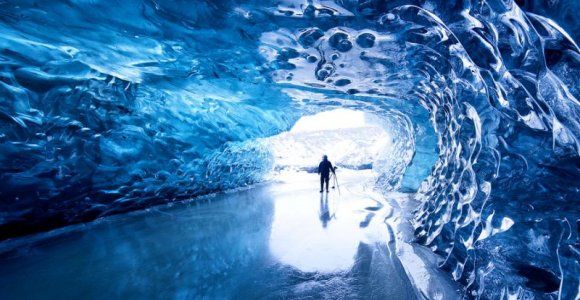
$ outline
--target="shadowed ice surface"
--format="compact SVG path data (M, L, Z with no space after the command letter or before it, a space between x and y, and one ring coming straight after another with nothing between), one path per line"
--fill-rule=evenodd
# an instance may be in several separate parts
M397 205L412 201L407 194L392 194L389 202L373 191L370 171L344 171L339 172L341 186L327 194L318 194L317 176L304 173L289 173L280 177L279 182L211 197L199 204L179 204L172 207L155 207L142 212L113 217L85 225L67 228L50 233L2 244L0 259L0 272L11 276L0 276L0 293L6 299L119 298L140 299L145 298L200 299L286 299L290 298L335 299L418 299L421 294L435 298L453 298L457 296L450 277L434 270L433 256L420 258L431 252L403 242L409 233L400 223L404 212Z

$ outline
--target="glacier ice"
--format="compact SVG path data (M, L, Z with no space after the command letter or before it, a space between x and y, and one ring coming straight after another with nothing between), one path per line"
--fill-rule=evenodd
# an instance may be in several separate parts
M270 150L250 141L286 132L301 116L338 108L348 108L396 118L412 129L415 152L403 176L401 187L411 190L422 181L416 197L424 204L415 212L416 239L444 257L442 266L475 297L557 298L572 299L579 297L580 259L579 123L580 103L580 54L577 44L578 22L573 13L578 1L453 1L421 0L395 1L190 1L162 2L131 0L113 5L108 1L4 1L0 8L0 234L4 238L257 182L273 166ZM395 136L409 131L395 129Z

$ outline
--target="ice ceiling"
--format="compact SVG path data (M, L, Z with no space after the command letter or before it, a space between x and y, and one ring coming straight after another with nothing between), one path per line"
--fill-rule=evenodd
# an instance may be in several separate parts
M554 8L575 6L578 2L523 1L524 12L512 1L218 1L4 1L0 6L0 233L3 238L42 230L255 182L271 169L273 157L269 148L249 141L286 132L302 116L337 108L347 108L397 120L413 134L415 152L401 182L417 182L421 170L430 170L430 176L422 182L416 197L422 202L415 219L417 239L445 258L443 265L475 298L524 297L573 299L579 297L580 255L579 135L579 49L566 30L577 35L578 21Z

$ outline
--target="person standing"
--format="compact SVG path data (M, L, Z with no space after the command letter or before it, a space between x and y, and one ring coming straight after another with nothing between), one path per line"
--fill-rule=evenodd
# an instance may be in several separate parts
M323 191L324 183L326 183L326 192L329 192L329 184L330 172L334 173L335 172L334 168L331 163L328 159L327 155L323 155L322 161L320 163L318 169L318 173L320 176L320 193L324 192Z

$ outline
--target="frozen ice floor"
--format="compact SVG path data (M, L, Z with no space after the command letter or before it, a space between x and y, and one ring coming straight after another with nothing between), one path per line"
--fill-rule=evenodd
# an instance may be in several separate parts
M45 234L0 243L0 294L3 299L144 299L148 298L179 299L458 299L458 288L448 276L435 268L436 259L429 250L412 244L408 214L413 202L407 194L392 194L385 197L373 191L370 171L339 171L340 191L319 194L317 175L304 173L282 176L276 181L239 191L216 195L195 203L185 203L158 207L139 212L107 218L88 224L69 227Z

